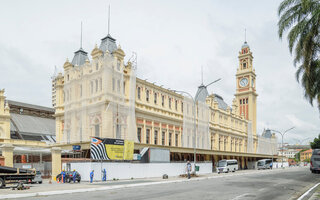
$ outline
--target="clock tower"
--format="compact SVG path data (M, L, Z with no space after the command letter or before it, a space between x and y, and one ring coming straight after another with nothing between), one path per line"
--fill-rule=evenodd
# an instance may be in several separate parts
M247 120L252 121L252 132L254 136L256 133L256 102L258 94L256 92L256 77L255 70L252 63L253 59L252 53L249 46L246 41L245 41L241 48L238 58L239 58L239 66L237 70L236 77L236 93L235 95L238 108L237 110L239 115L243 116Z

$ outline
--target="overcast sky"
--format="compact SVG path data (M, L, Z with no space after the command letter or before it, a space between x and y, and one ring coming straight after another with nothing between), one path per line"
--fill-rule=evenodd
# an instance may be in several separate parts
M293 59L288 50L286 38L281 41L277 35L277 8L280 1L231 0L225 1L159 1L138 0L118 1L97 0L87 1L81 0L67 1L57 0L51 1L35 0L23 1L12 0L8 1L0 0L0 88L5 88L8 99L46 106L51 106L51 77L56 65L61 72L66 58L72 60L74 51L78 50L80 45L80 24L83 20L83 48L90 54L95 44L100 44L100 40L107 35L107 6L111 3L111 34L126 53L128 59L134 51L138 54L138 77L150 81L168 88L188 91L194 94L201 83L201 66L203 66L205 84L222 77L222 80L208 88L209 93L218 93L230 106L234 96L236 83L235 75L238 64L238 53L244 41L244 29L247 28L247 40L254 57L254 66L257 76L256 80L258 97L257 111L258 121L257 128L260 135L265 127L283 131L293 126L297 127L285 135L285 142L296 143L305 143L315 137L320 131L319 113L316 107L312 107L303 97L303 90L295 79L295 69L292 63Z

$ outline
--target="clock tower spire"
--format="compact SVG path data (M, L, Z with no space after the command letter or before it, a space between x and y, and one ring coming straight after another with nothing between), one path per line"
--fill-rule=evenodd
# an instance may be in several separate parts
M238 108L238 113L240 116L244 116L245 119L252 122L252 131L255 136L256 132L256 102L258 94L256 92L256 81L255 83L256 77L255 70L252 63L253 59L252 53L249 46L246 41L245 41L241 48L238 58L239 58L239 64L236 75L236 92L235 96L237 101Z

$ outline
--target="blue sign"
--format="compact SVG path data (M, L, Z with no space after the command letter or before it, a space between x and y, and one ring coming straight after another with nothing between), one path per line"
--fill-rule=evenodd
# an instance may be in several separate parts
M77 151L81 150L81 146L79 145L73 145L73 150Z

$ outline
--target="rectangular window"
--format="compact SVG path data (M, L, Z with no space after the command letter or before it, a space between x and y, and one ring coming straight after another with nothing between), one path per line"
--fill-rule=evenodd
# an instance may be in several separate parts
M102 91L102 78L100 78L99 81L100 91Z
M157 93L154 93L154 104L157 104Z
M122 125L118 124L116 126L116 137L117 139L121 139L121 126Z
M146 143L149 144L150 142L150 129L146 129Z
M242 105L242 100L240 100L240 105Z
M172 144L171 141L172 143L172 133L169 133L169 146L173 145Z
M123 94L125 94L125 80L123 83Z
M175 110L178 110L178 102L179 101L175 100Z
M248 97L246 100L246 104L248 104Z
M149 90L146 90L146 101L149 102Z
M137 129L137 137L139 142L141 143L141 129L139 126Z
M82 85L80 85L80 97L82 97Z
M162 106L164 106L164 95L162 95Z
M183 102L181 102L181 112L183 112Z
M171 98L169 98L169 107L171 110Z
M138 99L141 99L141 91L140 87L138 87L137 92L138 93L137 96L138 94Z
M93 92L93 81L90 81L90 91L92 95Z
M98 90L98 80L96 78L95 82L96 86L96 93Z
M117 91L120 92L120 80L117 80Z
M165 131L162 131L162 145L165 145Z
M100 127L98 123L96 126L95 124L95 136L98 137L99 137Z
M120 60L118 60L117 63L117 70L121 71L120 70Z
M175 146L178 146L178 134L175 134Z
M112 78L112 90L115 91L115 80L116 79Z
M100 69L99 68L99 66L97 62L96 64L96 70Z
M158 141L157 143L158 139L158 132L156 129L154 132L154 144L158 144Z

